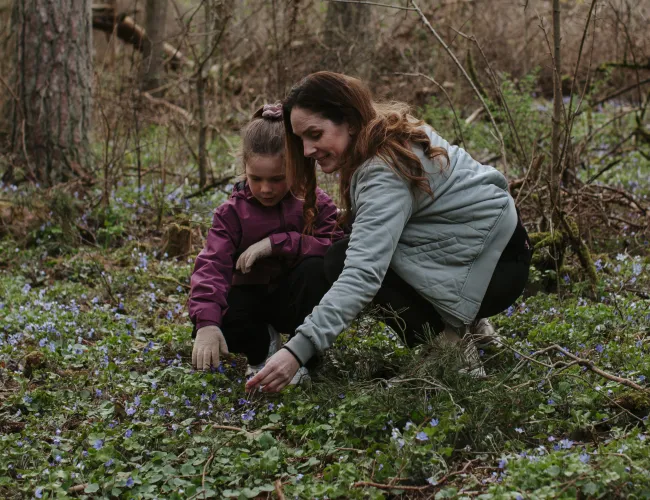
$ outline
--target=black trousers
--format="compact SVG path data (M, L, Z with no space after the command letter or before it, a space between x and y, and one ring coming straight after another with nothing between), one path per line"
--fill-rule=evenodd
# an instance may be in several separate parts
M422 342L422 333L427 323L432 332L439 333L444 329L444 321L433 305L417 292L393 270L389 268L381 286L371 304L393 312L403 311L399 313L400 322L393 313L384 315L382 320L394 330L402 335L407 345L411 346ZM477 318L487 318L495 315L510 307L522 293L527 282L532 253L530 241L524 227L519 220L517 228L503 252L496 266L479 311ZM343 270L349 237L332 245L325 257L325 274L330 284L334 283Z
M267 324L271 324L278 332L293 335L296 329L312 311L330 287L324 273L324 259L320 257L311 257L305 259L288 273L279 283L272 285L244 285L231 287L227 300L228 310L223 318L221 327L230 353L240 353L246 355L250 364L255 365L263 362L267 356L270 340Z

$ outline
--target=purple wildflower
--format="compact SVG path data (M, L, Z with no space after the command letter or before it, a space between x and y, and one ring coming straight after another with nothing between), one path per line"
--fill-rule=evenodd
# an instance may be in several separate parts
M242 414L242 420L247 421L252 421L255 415L256 414L254 410L250 409Z

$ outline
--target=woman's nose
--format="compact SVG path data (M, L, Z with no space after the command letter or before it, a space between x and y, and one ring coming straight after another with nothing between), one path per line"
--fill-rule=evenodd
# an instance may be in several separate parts
M304 141L303 144L304 152L304 156L306 157L310 157L315 153L316 149L311 142L308 142Z

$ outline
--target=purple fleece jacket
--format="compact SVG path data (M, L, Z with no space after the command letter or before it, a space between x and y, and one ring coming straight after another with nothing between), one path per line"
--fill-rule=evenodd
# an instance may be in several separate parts
M270 284L306 257L324 256L331 244L342 238L344 233L336 224L337 214L335 205L325 192L317 187L317 203L318 213L312 235L303 235L303 201L298 199L290 192L274 207L265 207L254 198L247 183L243 182L236 185L230 198L215 210L212 227L207 236L206 246L197 257L191 279L191 292L189 302L189 314L197 329L210 325L220 325L227 309L227 298L230 287L245 284ZM272 256L256 261L250 272L245 275L235 269L237 258L250 246L267 237L271 238Z

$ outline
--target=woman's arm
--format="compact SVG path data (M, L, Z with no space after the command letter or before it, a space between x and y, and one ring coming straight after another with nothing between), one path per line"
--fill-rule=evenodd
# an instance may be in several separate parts
M234 254L239 245L241 237L241 226L233 205L227 202L216 210L211 228L208 233L205 247L197 257L191 280L191 291L189 303L189 315L198 328L210 325L221 325L221 320L227 309L227 297L232 281L234 262Z
M313 235L306 235L295 231L272 234L270 238L272 247L272 255L289 257L297 260L307 257L323 257L331 245L343 237L343 232L337 224L337 210L331 198L319 189L318 198L318 213L315 221Z
M412 213L413 201L411 190L406 182L385 163L376 161L356 172L358 177L355 195L356 213L343 271L330 290L296 331L296 335L287 343L287 347L304 363L317 352L322 352L331 346L340 332L347 328L363 308L374 298L384 279L402 232Z

